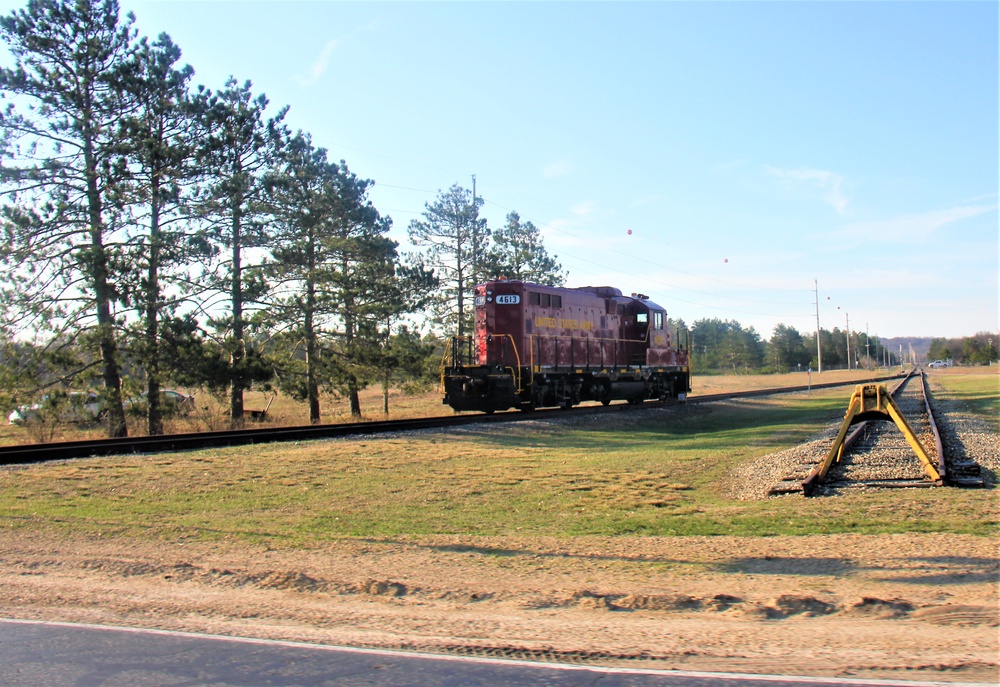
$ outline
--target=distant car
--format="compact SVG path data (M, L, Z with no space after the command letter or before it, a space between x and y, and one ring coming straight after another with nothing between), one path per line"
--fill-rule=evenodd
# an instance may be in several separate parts
M928 364L928 368L938 368L947 367L951 365L948 361L940 360L936 360Z
M22 425L34 422L55 420L56 422L82 424L102 420L105 414L103 402L95 391L46 394L38 403L20 406L8 415L9 424Z
M193 395L187 395L175 390L160 390L160 407L163 415L186 415L195 409L195 403ZM125 402L126 411L138 415L146 414L148 409L147 396L145 392L137 396L129 398Z

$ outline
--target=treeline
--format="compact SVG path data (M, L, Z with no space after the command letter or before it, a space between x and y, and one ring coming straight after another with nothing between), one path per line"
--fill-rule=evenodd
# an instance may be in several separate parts
M537 228L511 212L505 226L492 231L478 214L483 201L458 185L439 195L409 227L410 240L422 251L404 256L388 234L392 224L368 199L373 182L360 178L302 131L292 131L285 121L288 108L272 109L266 96L233 78L217 89L193 85L194 69L180 63L181 51L165 33L152 40L138 35L131 12L123 17L115 0L38 0L0 20L0 34L10 51L14 66L0 70L0 190L3 194L0 296L3 320L0 332L0 402L28 402L51 387L97 385L103 389L110 436L127 434L122 396L140 386L148 396L148 433L163 433L159 391L166 382L207 388L228 396L232 423L243 422L243 393L254 384L274 384L309 403L311 421L320 421L319 392L326 390L348 397L353 415L361 415L358 391L370 383L425 377L435 339L418 335L408 317L414 313L448 331L466 329L472 311L463 300L475 282L494 274L560 284L561 268L545 251Z
M704 319L692 323L690 331L692 368L698 373L712 372L737 374L778 373L819 369L819 353L821 352L823 369L870 369L883 365L895 365L900 363L899 354L885 347L877 337L869 337L865 332L848 332L835 328L831 331L820 329L820 348L818 352L815 332L801 333L792 327L780 323L775 327L770 338L766 342L753 327L743 328L736 320Z
M998 348L1000 348L1000 335L988 332L980 332L971 337L947 339L943 338L935 338L931 340L928 356L929 360L944 360L965 365L977 365L988 364L998 359Z

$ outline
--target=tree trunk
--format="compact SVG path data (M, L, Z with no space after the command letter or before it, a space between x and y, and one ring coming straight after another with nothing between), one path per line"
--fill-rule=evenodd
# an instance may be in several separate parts
M122 400L120 369L117 359L117 349L111 305L111 289L108 282L107 254L103 242L103 223L101 195L98 186L97 164L94 151L93 134L89 130L92 119L89 107L85 107L83 117L85 125L84 140L84 151L91 251L89 268L95 302L102 363L102 374L105 387L105 399L108 422L108 435L112 438L127 437L127 428Z
M306 293L304 325L306 341L306 359L307 391L311 424L320 424L320 409L317 370L318 361L317 356L318 349L314 318L316 307L316 285L314 276L316 268L315 236L310 229L307 251L307 259L308 277L306 281Z
M460 340L464 334L465 321L464 314L464 293L465 283L463 262L460 253L456 258L457 290L457 298L458 320L457 332Z
M145 346L147 383L147 429L150 436L160 435L164 432L160 394L158 313L159 309L159 291L158 270L160 257L161 239L159 221L159 190L160 178L155 174L151 180L151 197L150 242L145 304L146 316Z
M320 409L318 385L316 370L317 364L317 349L316 334L314 326L314 317L311 309L306 309L304 327L305 331L307 392L309 408L310 424L320 424ZM313 299L313 285L309 284L307 302Z
M241 274L241 208L242 198L237 198L233 207L232 230L232 276L231 289L232 319L231 380L230 402L231 406L231 423L234 428L244 424L244 395L245 383L243 365L246 350L245 345L245 330L243 316L243 300Z
M356 331L354 301L352 296L345 294L343 298L343 316L345 348L348 352L352 351ZM351 414L353 418L358 419L362 417L359 394L359 385L356 375L348 372L347 379L348 396ZM348 272L347 265L345 259L343 268L344 275Z
M358 419L362 417L359 393L359 385L356 377L353 374L348 376L349 403L352 417Z

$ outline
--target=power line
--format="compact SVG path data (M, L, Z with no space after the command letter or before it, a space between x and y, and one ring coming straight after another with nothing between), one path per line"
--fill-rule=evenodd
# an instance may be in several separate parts
M660 262L656 262L637 256L632 255L610 247L600 247L603 251L616 253L627 258L681 274L685 275L718 282L725 285L749 289L791 292L809 291L805 289L781 289L772 287L752 286L748 285L685 271ZM560 228L541 222L535 222L536 224L553 231L586 243L593 244L589 239L577 235ZM510 212L512 210L485 198L485 202ZM530 221L535 221L530 218L525 217ZM767 302L754 300L754 302Z

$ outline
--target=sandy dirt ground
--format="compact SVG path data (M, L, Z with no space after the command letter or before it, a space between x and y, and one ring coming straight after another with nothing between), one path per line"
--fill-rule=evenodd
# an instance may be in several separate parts
M139 541L110 536L72 539L22 528L0 531L0 616L131 626L344 645L456 652L469 655L604 663L646 668L996 683L998 679L998 541L979 537L946 535L828 536L756 538L414 538L396 541L343 540L308 550L281 550L225 543Z

